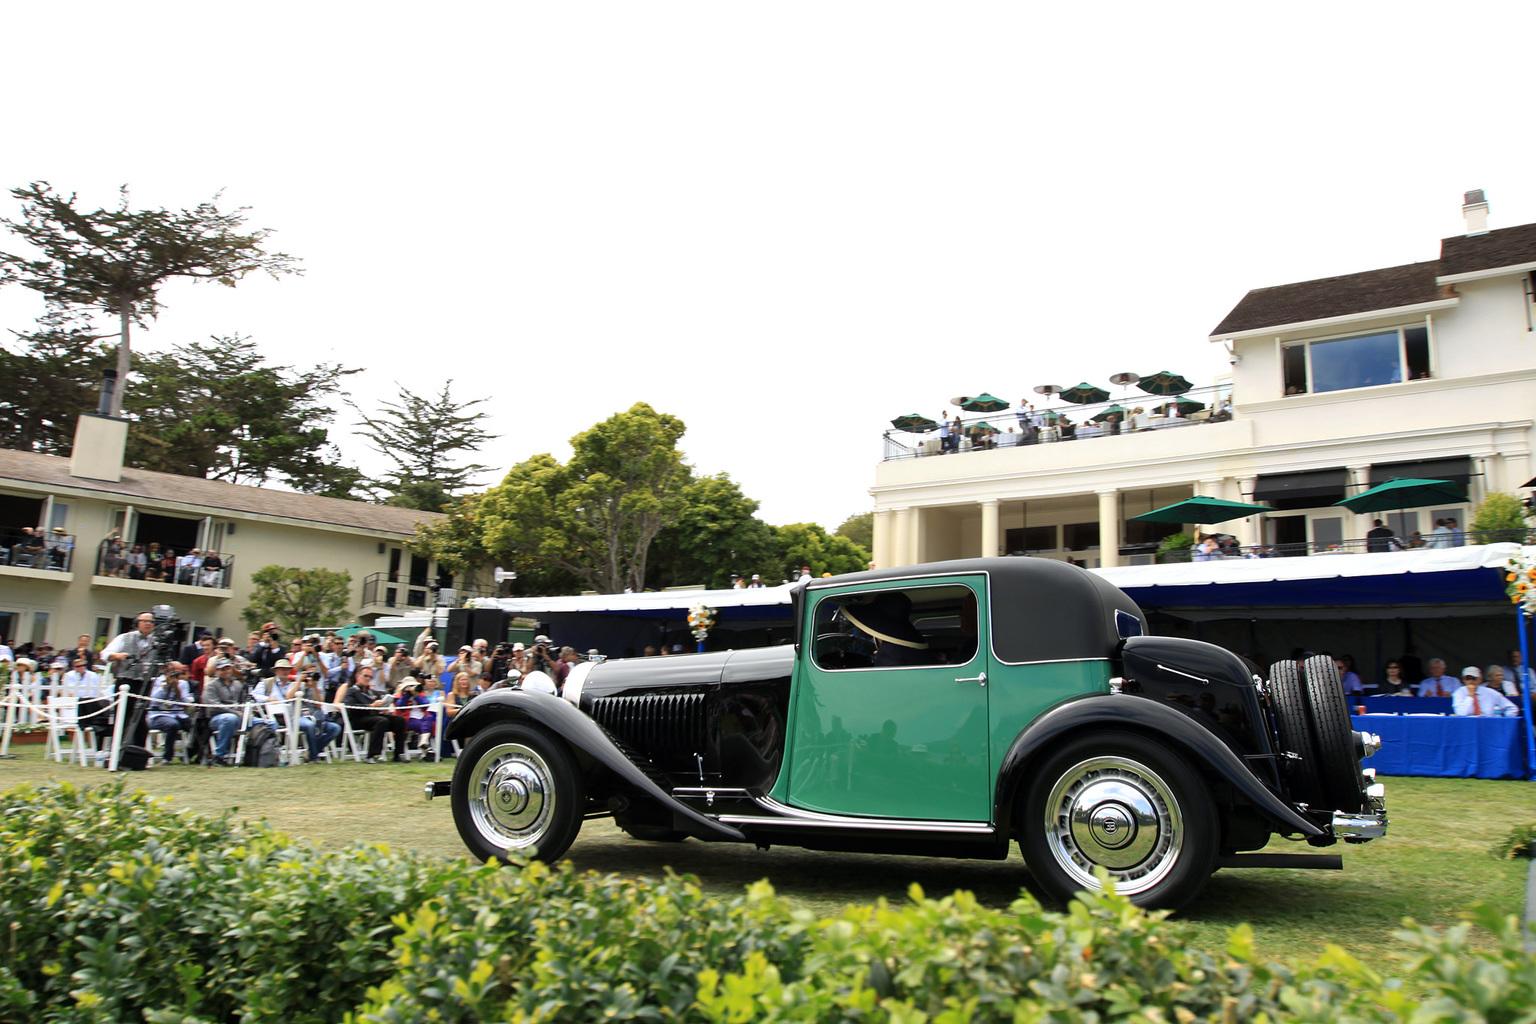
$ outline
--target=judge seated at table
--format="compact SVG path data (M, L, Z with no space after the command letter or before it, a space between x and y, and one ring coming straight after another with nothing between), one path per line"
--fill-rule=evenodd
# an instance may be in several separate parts
M1476 666L1469 666L1462 671L1463 685L1452 694L1454 715L1463 716L1491 716L1499 717L1515 714L1515 705L1500 693L1483 684L1482 673Z

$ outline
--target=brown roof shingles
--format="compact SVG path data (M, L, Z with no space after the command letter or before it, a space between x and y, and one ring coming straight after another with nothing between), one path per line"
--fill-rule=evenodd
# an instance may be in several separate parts
M1215 336L1417 304L1455 296L1452 288L1435 284L1438 263L1430 262L1414 264L1251 290L1211 333Z
M417 524L442 518L440 514L311 495L265 487L256 487L124 467L119 483L71 477L69 458L0 449L0 485L9 479L54 487L70 487L127 499L138 498L190 505L217 511L240 512L405 536L413 535Z
M1500 229L1477 235L1454 236L1442 240L1438 274L1444 277L1536 262L1536 223Z

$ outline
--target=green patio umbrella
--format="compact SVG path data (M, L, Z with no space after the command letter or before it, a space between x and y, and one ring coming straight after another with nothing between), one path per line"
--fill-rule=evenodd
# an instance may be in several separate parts
M1060 397L1070 403L1082 405L1093 404L1106 401L1109 397L1109 391L1084 382L1073 387L1065 389L1060 392Z
M971 412L990 413L1009 409L1009 403L986 392L978 396L967 399L959 404L961 408Z
M1047 410L1042 414L1044 419L1051 421L1061 418L1062 414L1055 410Z
M968 428L973 431L987 431L995 433L999 432L999 429L987 422L983 421Z
M917 414L907 414L891 420L892 426L904 431L915 433L925 433L937 429L938 425L936 421Z
M1462 486L1451 481L1413 478L1395 478L1334 504L1356 513L1391 511L1441 504L1464 504L1468 499Z
M1193 385L1185 377L1165 371L1161 371L1155 374L1141 377L1137 383L1138 388L1149 394L1160 395L1177 395L1191 390Z
M1189 499L1133 517L1133 521L1169 523L1185 523L1214 524L1270 511L1270 507L1196 495Z
M1154 411L1166 414L1166 410L1176 405L1182 414L1186 414L1207 408L1204 403L1191 399L1181 397L1174 400L1155 407Z
M1119 415L1123 419L1128 410L1123 407L1116 404L1107 407L1095 415L1090 418L1096 422L1102 422L1106 420L1112 415Z

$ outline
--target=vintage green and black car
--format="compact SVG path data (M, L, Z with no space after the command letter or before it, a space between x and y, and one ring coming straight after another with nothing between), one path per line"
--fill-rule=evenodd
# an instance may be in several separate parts
M450 794L456 825L472 853L487 859L518 850L549 860L565 854L586 818L610 816L636 839L730 841L820 849L1002 859L1016 840L1039 892L1055 901L1096 886L1100 866L1140 905L1176 908L1195 895L1218 866L1341 866L1336 855L1255 854L1276 834L1319 846L1382 837L1386 824L1381 785L1359 764L1380 742L1353 730L1334 663L1327 657L1277 663L1265 681L1239 656L1205 642L1148 636L1143 613L1125 594L1092 573L1050 559L1000 558L933 563L814 580L796 590L794 645L577 666L559 696L503 688L478 697L452 721L447 736L465 743L451 781L429 784L428 796Z

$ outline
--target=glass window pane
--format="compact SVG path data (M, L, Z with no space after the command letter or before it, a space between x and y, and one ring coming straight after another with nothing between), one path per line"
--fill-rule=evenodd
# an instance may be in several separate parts
M1331 546L1342 544L1342 518L1330 518L1314 518L1311 523L1314 544L1318 550L1325 550Z
M1097 549L1100 545L1099 523L1095 522L1085 523L1067 524L1063 526L1063 540L1064 550L1077 551Z
M1364 387L1402 380L1400 345L1398 331L1312 343L1310 347L1314 391L1321 392Z
M33 612L32 633L31 640L35 648L48 640L48 632L50 621L50 613L41 611Z
M1283 349L1284 394L1288 395L1305 393L1309 390L1306 374L1306 345L1295 345Z

